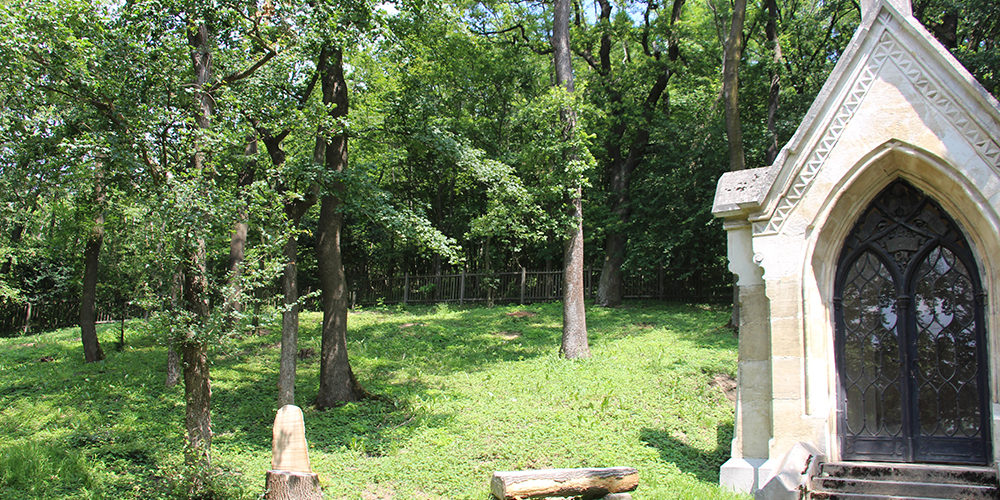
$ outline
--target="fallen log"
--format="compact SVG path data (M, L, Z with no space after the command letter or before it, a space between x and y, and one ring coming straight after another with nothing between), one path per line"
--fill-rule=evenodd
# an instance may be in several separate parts
M608 468L552 469L521 471L495 471L491 481L491 493L498 500L519 500L529 498L561 496L566 497L582 496L586 498L600 498L612 493L618 493L632 491L638 486L638 472L634 467L614 467Z

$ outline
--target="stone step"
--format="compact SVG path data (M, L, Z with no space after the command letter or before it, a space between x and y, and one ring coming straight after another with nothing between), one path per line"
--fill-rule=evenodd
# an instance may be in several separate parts
M816 499L872 500L905 499L925 500L936 499L1000 499L996 469L990 467L945 465L860 462L821 463L819 470L812 479L809 498Z
M808 498L818 500L956 500L949 498L918 497L912 496L875 495L868 494L851 493L815 491L809 493Z
M930 482L845 478L818 477L813 481L813 488L817 491L874 495L896 496L904 498L918 495L925 498L974 499L983 499L996 498L997 489L995 486L963 484L951 484Z
M994 467L926 464L913 464L866 462L830 462L822 464L818 477L866 479L898 481L910 481L946 484L967 484L993 486L997 486L997 471Z

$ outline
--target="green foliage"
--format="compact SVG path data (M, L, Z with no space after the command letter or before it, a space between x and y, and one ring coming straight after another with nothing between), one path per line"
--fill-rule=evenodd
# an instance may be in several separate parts
M30 441L0 447L0 494L6 497L17 498L77 498L82 499L103 497L103 489L95 477L93 466L80 451L46 443Z
M488 309L450 306L374 309L351 313L348 347L355 372L364 386L381 397L320 412L307 406L317 392L320 314L304 313L297 394L304 409L312 464L328 494L379 495L401 498L481 498L486 494L491 471L536 467L635 466L642 478L635 498L740 498L717 487L718 468L728 457L734 410L719 389L708 384L716 374L735 375L736 339L723 328L728 313L711 307L636 303L617 309L588 310L593 359L569 363L557 356L561 311L558 303ZM162 336L138 320L126 323L126 350L109 352L107 361L83 365L77 328L0 342L0 432L6 437L0 460L0 491L17 498L175 498L183 496L183 386L164 387ZM269 463L278 355L276 324L263 336L250 335L213 348L213 491L217 498L253 498L260 494ZM117 337L117 324L99 328L102 341Z

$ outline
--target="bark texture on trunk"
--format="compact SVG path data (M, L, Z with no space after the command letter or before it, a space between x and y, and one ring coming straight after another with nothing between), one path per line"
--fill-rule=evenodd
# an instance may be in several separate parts
M605 172L609 193L608 206L616 221L607 228L604 249L605 256L598 285L595 301L598 306L611 307L619 305L623 297L623 277L622 266L625 260L628 239L627 228L631 215L630 185L633 173L640 166L648 151L651 131L659 103L668 96L667 87L673 72L670 66L678 60L680 54L677 41L671 34L666 56L670 64L663 64L660 72L647 93L641 105L641 116L639 120L625 115L620 92L609 87L618 79L613 76L608 52L611 45L610 30L606 30L601 41L599 72L608 83L608 92L612 101L618 105L612 105L612 118L615 122L606 141L608 156ZM685 0L674 0L671 12L671 26L679 20ZM665 55L649 46L648 37L644 36L642 42L645 51L654 61L660 61ZM611 7L607 0L602 0L601 22L610 24ZM625 135L630 126L635 132L630 143L625 146ZM650 12L649 7L644 17L648 32Z
M185 417L187 440L185 451L185 463L196 469L192 471L192 492L201 491L210 472L211 419L210 410L211 390L209 368L207 356L207 347L203 342L193 341L181 345L184 370L186 412Z
M582 189L578 179L574 179L575 186L568 201L568 212L571 222L567 228L564 244L563 325L562 339L560 353L567 358L581 358L590 356L587 333L584 295L583 264ZM571 4L569 0L555 0L552 44L553 48L556 84L570 92L574 92L574 86L569 38L569 23ZM575 110L570 108L562 111L564 140L573 140L576 118ZM576 154L571 152L566 161L572 161Z
M734 0L731 29L725 44L723 68L723 94L725 121L725 125L729 146L730 170L741 170L745 168L744 150L741 125L739 112L738 79L739 66L743 49L743 31L747 0Z
M194 496L202 492L210 472L211 421L210 416L211 395L209 365L207 359L207 346L204 339L190 334L179 344L185 388L187 446L185 452L185 462L191 473L190 493ZM195 116L196 126L201 129L209 129L214 110L212 97L205 88L212 75L212 58L209 42L209 31L205 24L188 29L188 42L191 48L190 55L195 76L194 90L199 102L199 109ZM207 275L207 243L204 235L196 235L185 265L183 290L186 307L193 315L196 322L204 323L210 315ZM206 153L199 148L191 157L189 166L194 172L207 176L205 163Z
M746 169L741 123L739 112L738 74L743 48L743 30L747 4L746 0L734 0L730 32L724 47L723 80L724 119L728 142L728 149L731 171ZM738 300L734 300L730 322L731 328L738 329L739 321L739 313ZM738 297L738 287L734 284L733 296Z
M341 208L344 186L338 182L331 186L327 186L322 197L317 232L317 252L323 312L320 378L320 385L316 403L317 409L329 408L341 403L360 400L365 394L351 370L346 346L347 300L346 279L343 266L340 241L343 222ZM330 116L335 120L342 118L348 113L348 98L346 82L344 78L342 52L339 48L325 47L322 51L318 66L324 103L334 105ZM345 132L341 131L330 137L325 150L325 164L327 172L341 172L346 168L348 159L347 137Z
M600 498L612 493L632 491L637 488L639 476L636 468L626 467L613 467L609 468L548 469L521 471L495 471L491 480L491 493L495 499L508 500L545 497L569 497Z
M248 230L248 214L246 205L239 202L236 215L237 220L234 224L230 242L230 252L228 264L230 290L226 302L227 311L238 312L243 311L242 291L242 264L245 258L245 252ZM257 137L254 133L249 136L244 152L248 162L238 176L237 185L237 191L241 194L254 182L256 166L256 156L258 152Z
M322 500L323 496L318 474L272 470L268 470L266 474L264 500Z
M297 235L292 234L286 242L284 249L286 262L281 279L285 308L282 314L282 328L278 391L278 408L290 404L294 404L294 394L296 375L297 339L299 319L298 291L297 282Z
M15 223L10 234L10 240L13 245L17 245L21 241L25 227L22 223ZM0 275L6 275L10 273L12 269L14 261L14 255L8 255L0 266Z
M79 314L80 318L81 336L86 363L104 360L104 354L98 339L96 329L96 300L99 260L100 251L103 243L104 231L104 217L102 205L104 200L103 187L103 181L99 166L95 176L95 203L98 213L85 245L84 256L84 269L83 284Z
M777 114L779 107L781 85L779 67L782 57L778 28L779 13L777 0L766 0L766 5L768 18L765 30L768 42L772 46L773 54L773 64L770 71L771 84L769 90L767 120L767 129L770 136L770 141L765 156L765 163L770 166L776 158L779 151L779 141L776 125Z
M167 357L167 363L165 381L165 387L172 387L178 384L180 380L180 357L173 345L172 344L168 346Z

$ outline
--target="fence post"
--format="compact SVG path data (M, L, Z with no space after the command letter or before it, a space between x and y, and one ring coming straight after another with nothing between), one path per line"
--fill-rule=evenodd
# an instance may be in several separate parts
M662 267L658 267L657 272L657 294L659 299L664 299L664 270Z
M464 301L466 272L464 268L463 268L461 272L460 278L459 293L459 305L463 304Z
M404 306L407 305L408 300L409 284L409 272L404 273L404 281L402 299L402 303Z
M526 278L526 268L523 266L521 266L520 283L520 303L522 306L525 302Z

